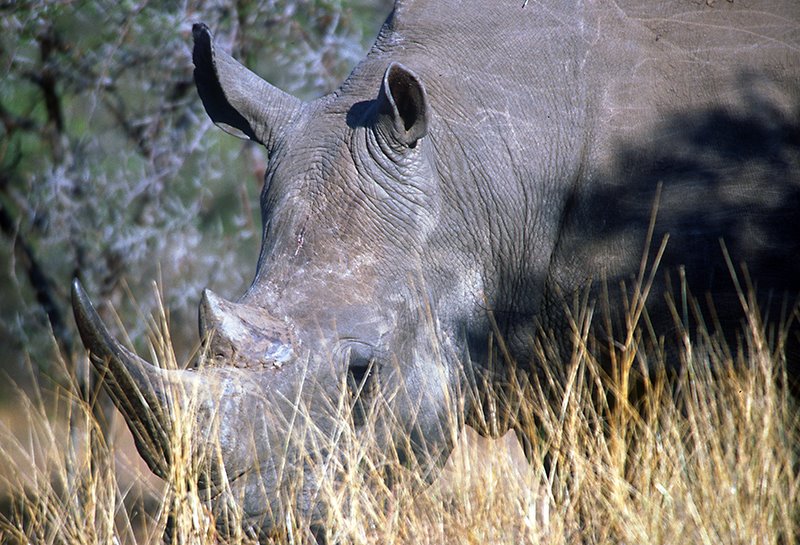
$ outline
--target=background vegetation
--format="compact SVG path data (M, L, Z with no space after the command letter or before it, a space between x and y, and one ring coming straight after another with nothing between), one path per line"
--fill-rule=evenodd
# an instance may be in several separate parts
M79 277L97 302L110 301L132 339L144 339L145 319L156 303L150 282L160 281L179 353L186 353L196 340L196 308L202 288L210 287L231 299L242 293L254 271L260 240L258 197L266 160L260 147L230 137L210 124L192 85L191 25L202 20L210 26L221 46L274 84L307 100L333 89L362 56L391 8L389 0L140 0L4 0L0 2L0 199L0 368L17 378L31 361L38 372L57 373L55 349L69 362L82 351L71 316L68 290L72 277ZM0 402L8 390L0 380Z

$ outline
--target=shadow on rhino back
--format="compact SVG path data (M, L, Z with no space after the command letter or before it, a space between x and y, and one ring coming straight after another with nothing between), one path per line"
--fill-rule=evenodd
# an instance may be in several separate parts
M606 289L613 308L618 301L631 300L642 258L647 251L647 272L657 265L647 303L648 328L657 339L662 337L667 345L681 343L684 332L702 330L721 337L731 348L740 345L748 307L756 311L770 336L778 324L787 324L786 352L790 376L800 377L800 339L798 306L800 290L800 104L786 105L760 88L758 79L742 74L736 107L675 110L658 123L646 138L616 144L613 165L606 171L589 171L584 185L569 203L568 220L557 250L560 277L577 279L601 269L604 277L594 285L592 296L602 300ZM611 310L613 333L600 323L600 336L617 337L625 328L625 312ZM565 295L579 293L575 286L557 279L556 290ZM655 210L655 224L651 235L647 232ZM661 245L665 247L658 263L654 263ZM749 303L745 293L754 294Z

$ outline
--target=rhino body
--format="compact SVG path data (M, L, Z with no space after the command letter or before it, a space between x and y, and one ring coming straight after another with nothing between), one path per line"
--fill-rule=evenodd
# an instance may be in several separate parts
M384 393L378 417L401 425L381 428L387 442L434 467L451 451L453 439L446 422L458 395L478 375L490 384L503 381L488 371L488 336L502 334L507 352L525 372L538 372L530 341L540 331L570 337L564 301L603 282L612 291L634 285L645 250L670 235L649 300L653 330L667 341L675 335L667 297L684 283L701 300L698 310L711 327L733 332L743 316L729 266L745 265L765 309L794 308L800 288L800 5L796 0L672 1L511 1L399 0L369 53L337 91L306 104L270 86L215 46L206 26L195 25L195 79L206 110L218 126L266 145L269 161L262 198L263 242L252 286L234 303L206 291L200 309L201 334L207 338L208 357L196 371L164 371L123 349L101 324L79 284L74 284L74 309L82 337L151 469L163 476L168 471L169 385L199 391L198 427L216 435L221 449L206 478L211 487L226 474L233 496L218 495L242 504L247 529L263 533L283 519L287 482L302 475L302 488L290 495L294 510L322 514L326 507L313 500L318 485L286 438L305 417L322 431L336 428L335 400L355 385L363 404ZM412 438L405 448L398 434Z

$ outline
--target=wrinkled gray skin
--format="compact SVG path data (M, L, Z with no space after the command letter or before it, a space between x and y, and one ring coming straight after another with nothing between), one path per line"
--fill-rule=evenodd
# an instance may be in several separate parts
M299 400L313 424L328 433L336 423L333 406L351 384L365 382L363 397L387 395L378 420L396 420L400 431L382 430L405 456L416 455L433 469L450 451L453 439L444 424L454 408L452 397L475 376L494 378L485 370L492 312L513 356L532 373L539 364L531 355L530 338L543 328L567 335L561 301L604 278L613 291L623 279L630 285L639 268L657 188L662 187L653 245L671 235L649 306L655 330L668 341L674 336L664 294L677 291L680 270L709 318L705 294L712 294L719 326L734 328L742 317L719 241L723 239L735 265L744 263L776 319L781 302L795 303L800 282L800 8L797 0L545 1L419 0L398 2L369 53L337 91L306 104L270 86L216 47L206 26L195 26L195 79L207 112L225 130L262 142L270 156L262 198L263 244L252 285L234 304L205 291L200 309L201 335L210 336L208 361L197 371L162 371L128 352L109 336L76 281L73 304L82 337L151 469L163 476L172 405L164 383L194 387L199 393L198 428L219 436L222 464L214 463L206 479L214 486L223 468L245 510L247 529L264 532L284 518L279 501L291 480L306 471L297 453L306 416L294 413ZM301 491L290 495L298 512L321 515L326 507L313 500L317 484L307 471ZM412 434L411 450L392 434Z

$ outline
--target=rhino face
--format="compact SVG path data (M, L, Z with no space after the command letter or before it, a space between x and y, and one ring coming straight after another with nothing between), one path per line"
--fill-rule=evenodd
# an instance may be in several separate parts
M215 444L214 452L196 451L207 462L202 476L220 513L233 500L243 507L246 526L263 530L283 520L287 506L313 518L325 510L315 497L320 482L309 461L337 455L334 445L325 442L341 425L340 403L350 404L355 428L370 425L379 440L396 447L401 458L413 458L432 468L450 450L452 438L445 423L452 408L447 400L460 382L450 327L432 309L424 273L426 241L438 219L437 177L424 142L429 122L424 86L410 70L393 63L376 80L371 99L342 92L306 105L275 89L222 52L215 51L207 27L194 26L196 87L211 118L227 131L262 142L270 153L262 198L263 244L252 286L236 303L206 290L200 304L200 332L207 345L198 367L183 371L160 369L130 353L109 335L77 281L73 286L73 305L81 335L116 404L125 417L141 453L153 471L163 477L169 472L172 420L177 408L190 408L199 444Z

